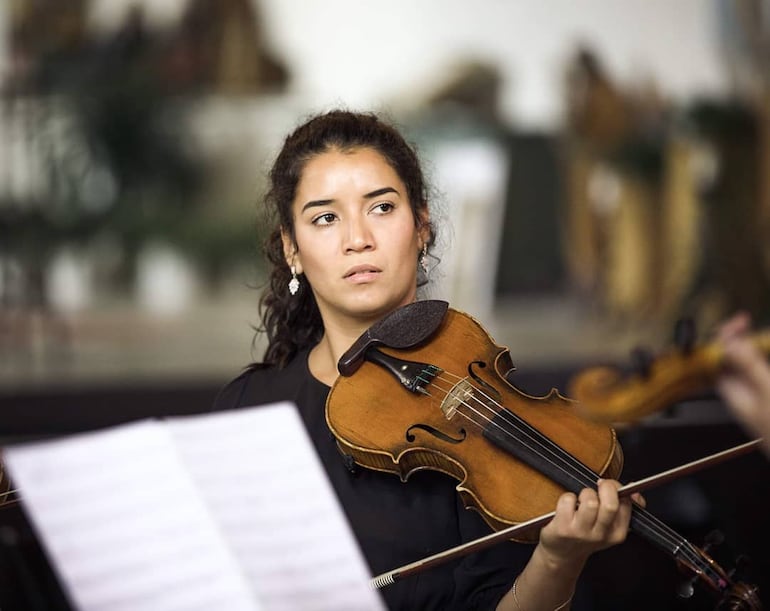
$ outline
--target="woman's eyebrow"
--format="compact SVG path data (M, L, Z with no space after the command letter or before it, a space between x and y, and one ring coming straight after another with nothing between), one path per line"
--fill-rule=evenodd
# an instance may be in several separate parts
M364 199L369 199L373 198L378 197L387 193L395 193L396 195L400 195L396 189L392 187L384 187L379 189L378 189L364 195Z
M363 199L370 199L378 197L387 193L394 193L397 195L401 195L394 187L382 187L384 188L377 189L368 193L364 194ZM301 212L305 212L309 208L331 205L336 200L332 199L323 199L319 200L313 200L309 201L303 205Z
M331 204L335 201L332 199L326 199L322 200L313 200L309 201L303 205L301 212L305 212L307 209L315 207L326 206Z

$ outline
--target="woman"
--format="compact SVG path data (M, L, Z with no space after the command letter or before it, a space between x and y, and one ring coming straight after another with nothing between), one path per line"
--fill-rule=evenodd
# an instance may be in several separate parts
M419 269L436 238L429 214L425 183L418 158L399 133L373 115L336 111L314 117L289 135L271 170L267 206L275 216L275 226L265 245L271 268L269 287L261 302L269 344L262 364L253 365L227 386L217 400L216 408L225 409L283 400L296 403L373 574L379 574L490 532L476 512L465 510L455 491L456 482L441 474L427 471L416 472L405 484L391 474L369 471L345 463L327 428L324 416L325 399L337 376L337 360L366 329L396 308L416 300ZM564 494L558 501L555 518L543 529L535 549L507 543L385 587L382 594L391 609L494 609L518 611L569 609L577 580L589 554L625 539L630 515L630 502L618 500L616 481L602 481L596 491L585 489L579 496Z

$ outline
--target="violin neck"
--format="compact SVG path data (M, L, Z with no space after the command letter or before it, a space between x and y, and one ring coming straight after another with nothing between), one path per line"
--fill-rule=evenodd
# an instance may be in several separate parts
M644 508L635 505L631 516L630 529L637 534L671 556L674 560L687 566L714 589L724 593L731 585L729 579L720 568L701 550L658 519Z
M483 432L484 437L507 452L540 471L566 489L578 494L583 487L594 487L599 475L567 453L540 432L530 426L516 415L504 410L494 418L490 424ZM632 513L630 527L633 532L649 541L677 560L692 568L713 587L721 591L729 586L728 582L716 567L693 545L642 507L635 505ZM512 435L508 429L513 426L521 433L526 431L527 435ZM549 460L543 461L542 456L549 456Z

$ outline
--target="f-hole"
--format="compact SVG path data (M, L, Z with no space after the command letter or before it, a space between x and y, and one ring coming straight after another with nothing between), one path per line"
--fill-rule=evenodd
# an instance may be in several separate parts
M423 424L416 424L407 429L405 437L408 442L413 443L416 439L416 435L412 432L416 429L422 430L435 437L445 442L452 444L458 444L465 440L467 436L465 429L460 429L458 437L453 437L429 425Z
M475 382L486 390L489 396L499 403L502 401L502 397L499 391L494 387L481 378L479 374L475 371L475 367L481 369L485 369L488 365L483 361L471 361L468 366L468 374Z

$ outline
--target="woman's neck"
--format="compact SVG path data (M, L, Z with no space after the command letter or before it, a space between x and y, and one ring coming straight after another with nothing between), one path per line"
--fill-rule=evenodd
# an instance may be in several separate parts
M367 329L380 320L382 316L374 316L370 318L358 317L340 317L326 316L322 315L324 326L324 334L318 344L310 350L308 364L312 375L322 382L330 386L335 382L338 376L337 364L342 356ZM407 303L414 301L414 295L412 295Z
M310 371L314 377L328 386L332 386L338 376L337 363L342 356L365 330L356 328L344 331L327 329L319 343L311 349L308 360L308 364Z

